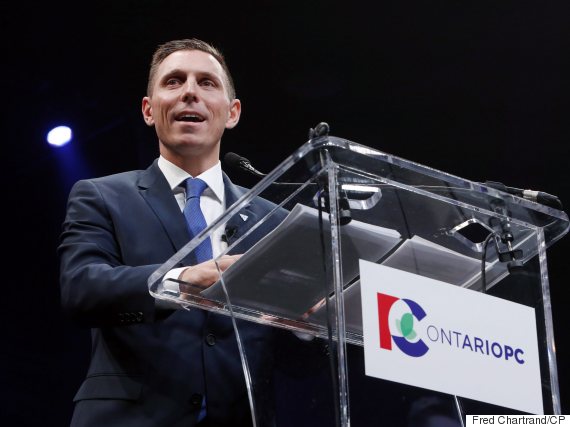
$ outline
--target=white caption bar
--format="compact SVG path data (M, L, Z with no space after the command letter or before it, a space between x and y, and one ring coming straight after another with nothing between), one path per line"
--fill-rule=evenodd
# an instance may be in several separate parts
M497 425L502 426L507 426L512 425L516 426L523 425L555 426L570 427L570 416L562 415L466 415L466 427L483 426Z

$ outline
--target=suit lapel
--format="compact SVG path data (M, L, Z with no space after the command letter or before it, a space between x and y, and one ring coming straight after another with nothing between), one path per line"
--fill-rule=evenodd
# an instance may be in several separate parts
M138 185L140 193L157 216L174 246L176 251L180 250L189 240L190 237L184 217L168 183L158 166L156 159L151 166L143 172L139 180Z
M259 221L259 216L256 212L252 203L249 203L243 208L226 223L225 234L228 245L230 245L243 235ZM247 189L234 185L224 172L223 178L224 182L226 205L226 209L228 209L242 196L247 192Z
M189 241L190 237L184 217L166 179L160 170L155 159L151 166L143 172L137 184L141 195L146 201L158 218L174 246L177 252ZM260 220L259 215L255 210L253 204L249 203L228 221L225 228L225 233L228 245L230 245L242 236ZM225 173L223 174L226 209L233 205L248 190L232 183Z

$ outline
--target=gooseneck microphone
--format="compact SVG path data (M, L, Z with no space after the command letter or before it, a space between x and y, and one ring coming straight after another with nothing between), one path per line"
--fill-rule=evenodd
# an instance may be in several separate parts
M529 190L506 186L502 183L493 181L485 181L483 184L487 186L534 202L557 209L562 210L563 208L561 201L558 197L541 191Z
M261 177L265 177L267 174L262 173L252 166L248 159L233 152L228 152L224 157L224 163L233 168L239 170ZM339 220L342 225L348 224L351 220L351 216L348 198L345 191L342 191L339 197ZM280 182L276 181L271 184L278 185L293 186L297 187L303 185L302 183L290 182ZM309 183L309 185L316 186L319 184L317 183Z
M248 159L237 154L232 152L228 152L224 157L224 162L229 166L235 169L239 169L253 174L259 177L265 177L266 175L253 167Z
M246 172L249 174L255 175L259 178L263 178L268 175L260 171L253 167L248 159L242 156L232 152L228 152L224 157L224 163L228 166L237 171ZM283 182L276 181L272 182L273 185L294 186L298 186L302 185L301 183L291 182Z

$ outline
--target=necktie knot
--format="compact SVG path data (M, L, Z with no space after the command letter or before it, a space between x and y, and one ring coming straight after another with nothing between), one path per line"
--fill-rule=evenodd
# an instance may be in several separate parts
M191 198L199 198L207 187L207 184L202 180L198 178L189 178L185 181L186 195L186 200L189 200Z

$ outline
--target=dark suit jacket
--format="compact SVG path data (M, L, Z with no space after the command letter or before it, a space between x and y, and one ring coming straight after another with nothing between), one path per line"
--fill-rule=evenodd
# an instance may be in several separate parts
M61 264L61 294L63 307L74 319L92 328L92 357L87 377L75 397L76 407L72 422L74 426L190 426L195 425L203 394L207 394L208 418L216 425L249 426L250 418L244 376L230 318L194 309L189 311L158 309L148 290L147 280L150 274L182 247L190 238L184 218L168 184L155 162L147 170L130 172L77 182L71 191L59 249ZM272 346L273 334L271 328L239 321L240 333L248 351L249 363L254 377L271 359L265 350ZM263 199L257 199L243 209L249 220L232 223L232 241L237 239L275 206ZM284 213L280 213L240 244L239 252L245 250L284 219ZM246 190L236 186L224 175L226 203L229 208Z

